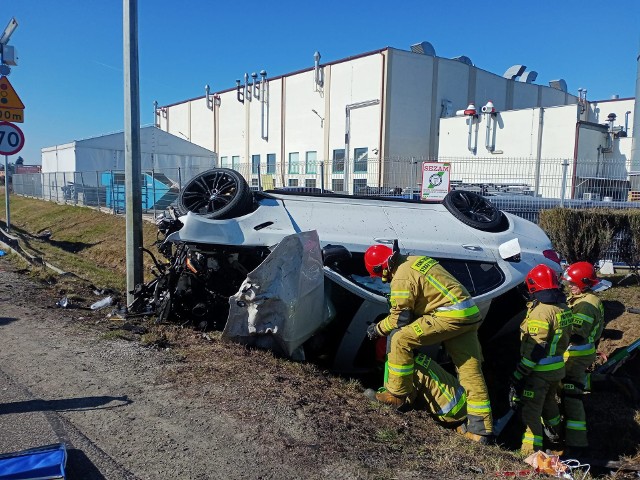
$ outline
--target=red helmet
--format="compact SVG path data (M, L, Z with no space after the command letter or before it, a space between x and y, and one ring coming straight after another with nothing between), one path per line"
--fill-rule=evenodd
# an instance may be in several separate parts
M526 277L525 282L527 286L529 293L537 292L543 290L555 289L559 288L558 276L551 268L544 264L540 264L531 269L531 270Z
M388 269L388 260L393 254L393 250L388 246L380 244L376 244L367 249L364 255L364 264L371 277L383 277L383 270Z
M570 265L565 271L562 276L562 280L575 284L581 291L594 286L600 281L596 276L594 266L588 262L582 261L584 262L577 262Z

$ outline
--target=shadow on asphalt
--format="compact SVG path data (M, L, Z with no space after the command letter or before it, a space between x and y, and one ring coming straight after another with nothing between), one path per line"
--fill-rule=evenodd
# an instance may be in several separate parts
M66 480L106 480L106 476L105 478L82 450L74 449L68 449L67 452L66 475Z
M19 320L17 318L7 317L0 317L0 326L5 326L12 322Z
M79 411L99 409L108 409L121 407L129 404L133 402L126 396L117 397L109 396L95 396L91 397L86 397L56 400L45 400L39 399L6 403L1 405L0 410L0 415L9 414L43 411ZM114 405L107 405L113 402L119 402Z

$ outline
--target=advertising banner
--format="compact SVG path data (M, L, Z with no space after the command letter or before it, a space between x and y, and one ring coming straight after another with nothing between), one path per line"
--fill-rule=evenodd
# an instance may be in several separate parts
M451 163L429 162L422 162L422 177L421 200L442 200L450 190L450 171Z

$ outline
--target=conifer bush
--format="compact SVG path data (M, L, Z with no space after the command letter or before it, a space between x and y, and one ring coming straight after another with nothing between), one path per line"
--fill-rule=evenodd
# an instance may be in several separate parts
M611 245L613 240L621 230L623 224L625 224L624 215L627 211L616 211L608 209L580 209L555 208L547 210L540 211L539 225L549 237L555 249L565 261L572 263L578 261L587 261L595 264L601 259L603 254Z

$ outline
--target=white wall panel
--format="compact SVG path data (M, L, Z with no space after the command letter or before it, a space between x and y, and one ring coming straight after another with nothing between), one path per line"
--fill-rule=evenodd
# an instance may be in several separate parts
M507 84L508 80L504 78L477 68L476 81L476 87L474 96L478 110L489 101L492 101L497 111L502 111L506 109L506 100Z
M220 95L219 118L219 147L218 158L226 156L230 159L233 156L241 156L240 161L246 163L245 142L246 127L245 122L245 105L237 100L236 90L225 92Z
M383 57L380 53L360 58L351 61L331 65L330 106L330 129L329 142L330 156L332 150L338 148L344 148L345 140L346 106L371 100L381 100L382 64ZM358 115L356 120L352 121L352 129L351 147L369 147L370 151L375 148L379 148L380 124L380 104L362 108L366 113L366 119Z
M431 111L434 59L428 56L389 49L388 81L386 105L387 116L385 130L385 157L390 158L409 158L413 156L428 156L430 130L431 126Z
M190 102L186 102L168 108L167 116L168 132L183 139L189 140L190 107Z
M190 130L187 136L191 142L213 151L214 149L214 112L208 108L206 98L201 98L190 101L190 113L191 117L189 123Z

